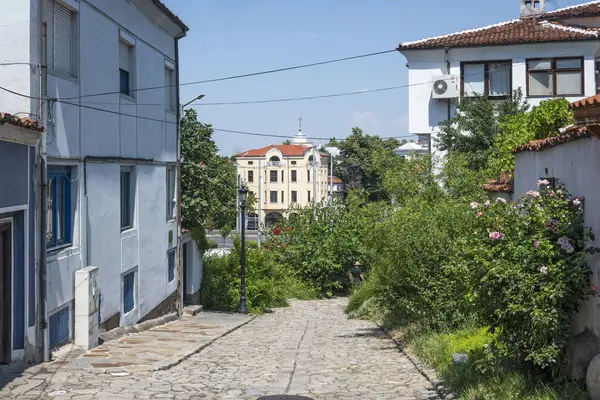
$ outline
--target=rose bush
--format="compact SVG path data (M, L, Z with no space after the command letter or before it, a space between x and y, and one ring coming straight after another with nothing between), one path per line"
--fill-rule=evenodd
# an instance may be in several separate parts
M517 203L496 202L487 206L470 204L470 209L466 208L474 220L474 228L471 234L460 237L454 245L456 252L444 269L458 280L465 282L465 301L471 303L481 323L487 325L496 336L486 355L487 361L493 362L509 358L537 370L559 373L570 338L570 323L580 301L594 292L590 284L586 252L595 252L596 248L586 248L587 241L593 238L589 229L584 228L581 199L572 199L564 187L552 188L548 181L541 180L539 190L528 191Z

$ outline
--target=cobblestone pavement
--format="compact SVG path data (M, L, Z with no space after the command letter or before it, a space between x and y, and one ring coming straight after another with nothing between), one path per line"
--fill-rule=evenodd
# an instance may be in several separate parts
M353 399L390 399L399 400L436 398L430 384L384 334L372 322L347 319L343 312L346 301L342 298L324 301L292 302L292 306L257 318L207 347L202 351L170 369L164 371L110 374L91 369L72 369L59 365L43 368L35 367L25 372L18 385L9 385L0 390L0 398L5 399L137 399L163 398L178 399L255 399L263 395L284 394L296 394L324 400Z

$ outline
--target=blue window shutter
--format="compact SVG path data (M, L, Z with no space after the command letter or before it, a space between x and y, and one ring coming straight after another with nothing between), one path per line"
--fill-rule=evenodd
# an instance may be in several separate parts
M175 256L176 252L177 251L173 250L168 252L168 281L170 282L174 280L175 276Z
M50 338L50 346L53 347L63 343L69 339L70 326L69 321L69 307L67 307L62 310L52 315L49 320Z
M13 350L24 349L25 333L25 251L24 240L25 236L24 221L24 212L19 212L14 215L14 232L13 241L14 251L13 300Z

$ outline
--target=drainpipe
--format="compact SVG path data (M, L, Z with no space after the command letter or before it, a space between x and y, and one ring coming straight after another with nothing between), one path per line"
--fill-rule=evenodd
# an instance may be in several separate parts
M175 50L176 92L177 116L178 123L176 127L177 159L176 163L177 177L177 230L176 234L177 246L177 273L178 281L176 310L177 308L178 317L181 318L183 311L183 297L184 292L181 267L182 264L181 259L181 227L182 220L181 203L181 122L183 111L180 105L180 98L179 81L180 77L179 66L179 40L186 35L184 31L174 39Z
M42 23L42 66L40 70L41 79L42 123L45 129L42 134L40 150L40 224L39 239L40 243L39 247L40 251L39 258L39 293L38 320L40 336L40 341L35 343L42 343L42 357L44 361L49 361L50 356L49 351L49 336L47 318L47 281L46 277L47 271L47 191L48 184L47 173L47 148L48 112L53 104L47 102L47 36L46 25ZM46 102L45 107L43 102Z
M449 55L450 48L449 47L445 47L444 49L445 53L446 69L446 74L450 76L450 70L451 70L450 66ZM451 119L451 100L448 100L447 107L447 120Z

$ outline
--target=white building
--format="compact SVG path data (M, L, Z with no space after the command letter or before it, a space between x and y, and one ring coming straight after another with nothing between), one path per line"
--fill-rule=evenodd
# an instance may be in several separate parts
M178 226L176 211L176 163L178 159L178 65L178 40L186 35L187 26L158 0L20 0L11 2L0 17L0 62L21 64L1 67L0 86L19 94L0 91L0 109L13 113L25 113L41 119L46 127L48 189L45 318L48 323L46 338L51 348L73 338L75 271L87 266L99 266L100 296L100 328L106 330L140 321L174 309L178 283L177 258Z
M408 157L416 154L420 155L427 154L429 153L428 147L425 146L419 143L411 142L407 142L393 151L399 156Z
M407 58L409 91L409 133L417 135L431 135L435 138L440 123L454 116L459 98L479 94L494 99L505 99L515 90L520 88L530 104L535 105L544 99L555 97L565 97L571 101L596 94L599 85L597 72L600 58L599 34L600 30L600 2L596 1L545 13L546 0L521 0L521 17L493 25L411 42L400 43L398 50ZM516 15L518 3L513 0Z
M260 225L270 226L286 215L291 207L299 206L303 207L326 200L328 196L328 154L319 152L300 130L293 138L292 144L272 145L257 149L247 150L236 155L239 178L254 195L258 202L256 211L248 210L249 218L249 228L254 229L258 227L254 221L258 220Z

